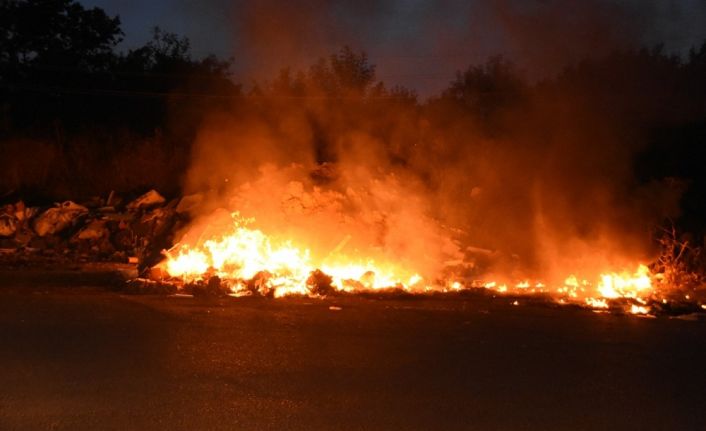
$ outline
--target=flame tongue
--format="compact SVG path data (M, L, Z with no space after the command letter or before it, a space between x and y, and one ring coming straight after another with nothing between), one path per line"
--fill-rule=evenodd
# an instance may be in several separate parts
M253 219L246 219L236 212L231 214L232 224L221 234L195 245L181 244L166 253L168 258L161 264L169 275L190 282L202 279L208 274L217 275L220 279L229 281L232 289L236 291L248 288L270 293L277 297L293 294L324 294L333 290L350 292L394 287L409 290L428 290L433 289L421 275L393 263L376 261L369 258L350 258L339 253L349 238L344 239L332 252L320 259L315 258L307 247L296 246L291 240L280 240L252 227ZM475 285L503 294L548 294L561 302L579 303L594 309L608 309L611 301L623 298L633 301L627 311L636 314L645 314L649 312L646 302L654 293L650 271L647 266L640 264L634 272L608 272L601 275L596 283L572 275L566 278L562 286L552 288L540 282L521 281L514 284L486 281ZM436 289L455 291L462 289L465 285L457 280L450 280Z
M645 295L651 293L651 280L649 274L648 266L640 264L635 273L631 274L624 272L619 274L615 273L603 274L598 289L602 297L612 299L622 297L633 298L637 298Z
M420 284L424 280L417 274L400 268L393 264L380 264L371 259L348 260L334 253L320 260L315 260L308 248L295 246L290 240L278 240L268 236L260 230L248 227L254 220L241 217L238 213L232 213L233 226L217 238L207 240L200 245L192 246L184 244L178 245L168 252L164 267L170 276L182 278L187 281L193 281L201 278L207 273L211 272L223 279L243 283L263 273L269 274L261 282L269 289L273 289L275 297L290 294L307 294L310 290L307 285L313 272L318 269L331 277L330 285L338 290L347 291L396 287L409 289Z

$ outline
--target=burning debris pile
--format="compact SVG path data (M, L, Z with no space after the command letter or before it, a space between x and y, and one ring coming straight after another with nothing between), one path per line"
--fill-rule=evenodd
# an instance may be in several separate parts
M689 287L677 288L666 284L662 273L653 273L648 266L640 263L634 272L605 272L595 282L569 275L560 285L548 285L541 282L520 281L513 284L471 279L449 273L449 278L428 279L405 269L369 261L363 264L345 264L338 266L312 260L309 249L298 247L290 241L280 241L248 226L253 220L244 220L240 214L232 213L232 228L194 247L184 244L179 244L166 253L167 259L155 268L154 273L160 281L143 281L148 285L170 284L189 293L239 296L252 295L279 297L294 295L317 297L366 292L405 292L411 294L465 293L482 292L507 298L536 297L560 304L585 307L601 312L624 313L642 315L702 313L705 309L706 290Z
M701 277L693 271L675 283L678 274L688 274L683 261L686 246L665 248L661 257L651 264L636 262L632 266L606 267L590 270L580 267L568 268L562 279L541 279L491 272L482 262L493 258L485 253L479 258L477 247L463 247L455 232L426 217L396 178L376 177L370 181L356 182L341 173L335 178L346 186L339 189L329 181L323 187L317 178L304 182L300 166L293 165L285 169L263 168L259 175L230 191L230 209L219 208L196 219L184 229L173 247L164 251L164 260L153 267L146 278L134 280L129 285L136 291L178 291L196 295L285 297L291 295L317 297L375 292L379 293L402 292L406 294L460 294L479 293L508 298L535 297L551 303L588 308L598 312L626 313L642 315L702 313L706 308L706 294ZM662 238L660 244L674 244Z
M168 201L153 189L125 205L114 193L105 199L96 198L80 204L68 200L48 208L28 207L21 201L3 206L0 215L0 258L5 266L67 265L88 262L132 263L139 266L141 277L126 281L125 291L131 293L177 293L198 296L259 296L276 298L290 296L321 297L364 293L445 294L449 295L480 294L510 299L533 298L556 304L585 307L598 312L627 313L641 315L689 315L706 311L706 292L699 274L687 271L683 260L688 244L676 240L674 231L660 239L665 253L651 265L639 264L632 270L606 271L592 278L569 275L560 283L539 280L498 278L479 272L472 255L454 247L453 241L446 244L445 265L432 271L420 260L424 273L402 254L396 259L374 247L366 251L351 235L358 227L363 232L375 228L355 218L339 220L336 226L340 231L334 241L308 238L295 228L322 224L321 214L330 219L329 206L337 207L356 192L349 189L344 196L290 180L282 196L268 195L267 201L287 204L284 213L291 226L277 233L265 231L255 218L219 208L206 217L192 221L192 211L202 203L203 195L194 195ZM247 209L253 196L261 196L262 183L256 181L243 185L232 202ZM278 175L269 170L263 179ZM282 222L276 217L270 221L276 224ZM331 232L320 226L328 237ZM327 244L322 253L320 244Z
M365 179L350 178L350 173L339 173L331 166L311 172L301 165L293 164L287 167L262 166L259 172L230 192L228 199L217 199L219 205L226 205L210 212L204 210L184 232L176 245L165 253L166 259L152 271L157 275L190 286L206 285L211 277L216 276L226 291L235 295L252 294L277 297L295 294L302 295L393 289L419 292L431 290L424 278L443 270L439 262L460 261L461 255L457 246L440 226L424 214L417 199L402 192L409 186L394 175L380 175L372 179L365 175ZM399 196L407 196L403 206Z

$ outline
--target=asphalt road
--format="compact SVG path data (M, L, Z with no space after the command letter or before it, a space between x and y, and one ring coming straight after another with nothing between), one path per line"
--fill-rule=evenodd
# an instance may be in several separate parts
M131 430L154 429L181 430L316 430L320 429L365 430L706 430L706 322L605 315L522 303L514 307L507 299L399 299L269 300L253 298L217 300L165 297L126 296L100 288L20 285L0 287L0 430Z

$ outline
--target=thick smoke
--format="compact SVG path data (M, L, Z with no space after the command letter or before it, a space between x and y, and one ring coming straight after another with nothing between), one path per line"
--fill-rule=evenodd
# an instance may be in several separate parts
M480 93L454 93L453 87L442 98L433 98L421 107L401 94L376 86L373 76L348 75L349 70L337 71L332 58L314 64L310 58L334 51L332 44L351 43L364 48L374 36L369 30L390 22L402 5L430 14L415 30L426 36L423 47L442 54L433 61L444 61L446 53L461 52L471 60L496 50L512 56L532 76L545 78L588 55L600 56L639 43L646 18L630 20L636 5L595 0L571 5L561 2L492 2L467 6L452 2L434 8L398 2L384 2L384 6L313 0L290 5L279 2L251 2L237 10L238 38L245 46L251 70L263 77L256 92L229 112L216 115L203 127L195 147L186 187L189 192L209 192L202 214L223 207L255 218L262 230L306 244L322 258L332 253L395 261L433 278L452 266L470 278L495 273L511 278L537 277L558 280L575 271L590 277L607 268L628 266L650 258L650 229L666 216L675 215L678 192L662 183L639 184L633 177L632 159L643 144L636 118L621 111L638 111L645 95L631 94L626 106L593 96L591 82L579 85L564 75L545 84L529 84L517 70L498 59L460 79L480 79ZM449 11L460 11L448 27L441 26ZM469 37L462 43L447 33L456 31ZM291 65L293 71L277 75L276 68ZM414 40L403 31L392 40ZM487 76L501 77L484 88ZM383 52L395 45L382 43ZM647 109L643 116L660 115ZM389 76L396 72L381 65ZM352 56L353 65L364 58Z
M187 187L187 191L202 192L208 189L208 196L198 214L206 215L190 227L187 242L199 242L207 238L230 210L256 219L255 227L278 239L285 238L310 251L315 261L374 262L394 265L411 274L418 273L430 278L439 276L449 263L456 264L463 258L453 235L436 220L428 198L429 189L414 171L396 164L390 159L389 145L408 145L398 141L394 130L388 130L392 137L390 141L382 141L374 131L381 126L359 95L324 97L317 94L322 90L313 80L309 80L303 96L294 96L272 87L265 90L269 95L249 101L261 105L262 111L248 114L236 113L215 117L202 131L196 144ZM384 106L383 122L389 126L397 116L392 105ZM399 126L408 134L416 129L416 124L406 124L401 113Z

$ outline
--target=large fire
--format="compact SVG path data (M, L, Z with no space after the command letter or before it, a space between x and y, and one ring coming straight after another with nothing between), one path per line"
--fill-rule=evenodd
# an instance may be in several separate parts
M610 308L612 303L623 301L623 310L635 314L647 314L650 310L647 302L656 298L659 292L655 285L659 278L644 264L636 264L634 269L599 274L592 280L570 275L561 283L550 285L540 281L521 280L511 283L471 280L460 278L434 279L426 278L411 268L404 267L394 262L347 256L343 251L347 237L326 256L315 258L307 244L298 244L289 239L271 236L253 226L254 219L243 218L238 212L231 214L233 225L199 244L178 244L166 253L167 259L160 265L169 275L187 282L197 282L215 276L224 282L234 295L246 294L254 289L280 297L291 295L317 295L317 285L323 279L330 289L341 292L355 292L395 288L410 292L453 291L481 288L500 294L515 295L547 295L561 303L579 304L597 310Z
M276 297L292 294L308 294L312 283L308 281L313 271L318 270L331 277L331 286L340 291L368 290L395 287L410 290L424 288L424 281L420 275L389 262L377 262L372 259L351 259L339 253L342 243L327 256L322 259L314 259L309 248L294 243L290 240L270 237L260 230L249 227L253 220L244 218L237 213L233 213L233 227L216 238L207 240L199 247L179 245L167 253L165 268L169 275L191 281L197 280L210 273L230 282L234 292L244 288L248 281L259 275L264 288L271 290Z

